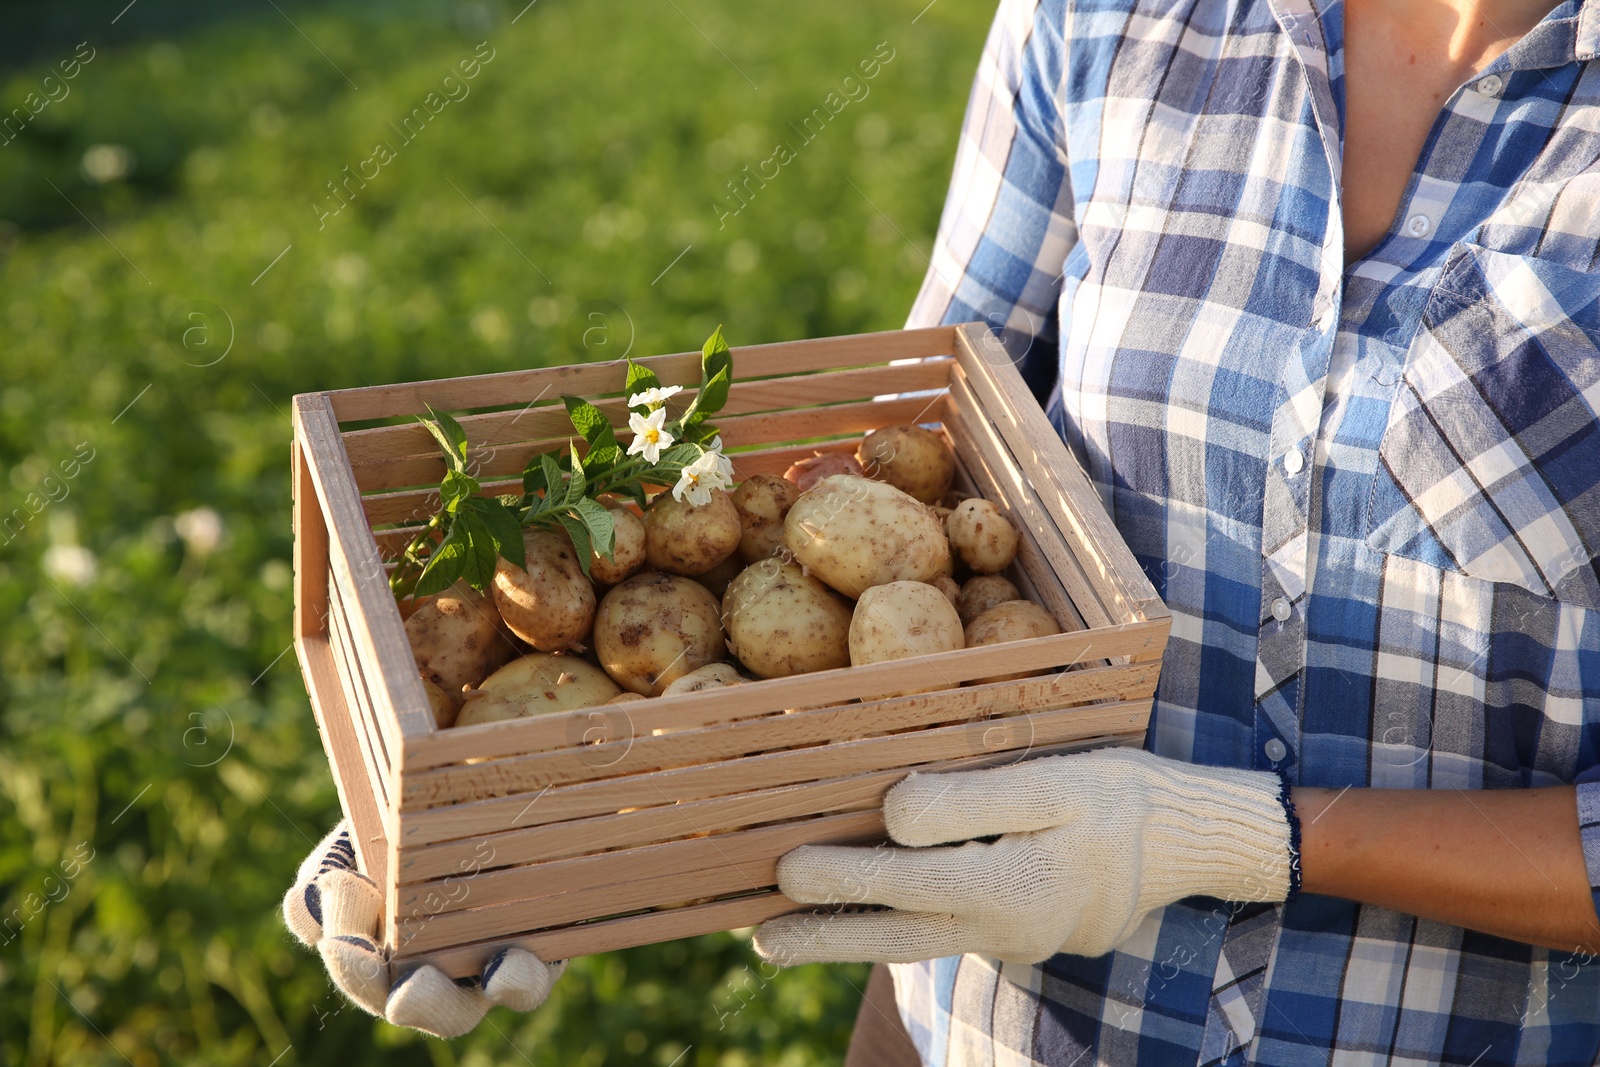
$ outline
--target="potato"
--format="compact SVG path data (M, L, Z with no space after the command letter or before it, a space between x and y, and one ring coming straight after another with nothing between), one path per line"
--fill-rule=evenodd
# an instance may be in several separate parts
M1037 604L1024 600L1015 600L999 604L982 613L965 628L966 647L977 647L1061 633L1061 629L1054 618ZM979 679L968 683L974 685L992 682L1017 680L1048 671L1028 671Z
M977 574L994 574L1008 567L1016 555L1019 533L994 504L979 497L960 503L945 522L950 546L963 562Z
M422 682L433 716L436 728L444 729L454 724L458 711L457 704L436 684L424 678Z
M964 625L969 624L980 615L998 604L1022 599L1020 592L1010 580L1001 575L978 575L968 580L962 587L956 603L958 613Z
M608 509L614 518L614 539L612 560L607 560L597 552L591 554L590 575L595 582L611 585L619 583L640 569L645 563L646 532L643 520L630 509L618 506Z
M812 488L819 481L834 474L863 475L862 469L854 455L844 452L833 452L825 453L818 451L813 456L791 465L785 473L784 478L794 484L802 493Z
M457 727L602 705L618 695L620 688L603 671L579 657L535 651L506 665L469 693L456 722Z
M442 691L454 710L461 706L463 686L475 686L521 651L506 629L493 598L473 589L461 580L417 608L405 622L407 637L422 677Z
M779 554L783 548L783 520L789 509L798 498L800 491L795 484L774 474L757 474L744 481L732 494L732 500L739 514L742 530L738 551L739 556L747 565Z
M785 543L806 570L846 596L857 597L871 587L897 581L923 582L949 570L949 544L933 511L887 483L846 475L834 475L822 480L795 503L785 518Z
M730 582L745 569L745 564L736 553L708 571L692 577L704 586L716 597L720 600Z
M669 492L659 493L645 511L646 561L652 569L680 575L698 575L710 570L733 554L739 546L742 530L738 512L726 490L713 490L711 502L698 506L674 499Z
M566 649L586 640L595 612L595 592L591 582L582 572L574 545L564 531L525 529L523 535L527 566L523 569L501 557L497 564L492 586L495 602L508 628L537 650L549 652Z
M866 476L885 481L925 504L938 504L950 488L954 472L954 457L941 435L917 425L897 425L870 431L857 448L856 456Z
M749 680L744 677L731 665L725 662L718 662L703 666L675 680L663 690L662 696L690 693L742 684Z
M629 691L624 691L607 702L607 705L615 705L650 699L642 694Z
M940 573L926 583L937 589L949 599L953 605L958 604L961 587L951 576Z
M962 629L955 609L945 595L931 585L912 581L898 581L868 588L858 601L849 627L849 649L852 666L903 658L930 655L965 647ZM927 687L907 690L895 695L934 691L952 687L953 681ZM937 678L938 672L930 668L930 673Z
M633 576L609 591L602 600L596 617L593 642L601 665L611 677L628 690L648 696L658 696L673 680L724 657L725 645L718 602L706 588L690 578L648 571Z
M774 678L850 665L849 638L851 608L818 579L810 576L796 563L770 559L754 563L731 582L722 602L722 616L730 650L750 672L761 678Z

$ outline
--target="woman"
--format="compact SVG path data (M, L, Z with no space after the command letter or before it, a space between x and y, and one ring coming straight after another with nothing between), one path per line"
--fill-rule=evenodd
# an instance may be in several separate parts
M995 325L1174 615L1146 751L1061 757L997 770L910 778L885 805L891 832L903 846L932 846L1000 833L990 844L898 850L800 849L779 868L785 891L800 901L885 903L891 912L770 922L756 942L771 959L892 961L900 1011L924 1063L1600 1063L1600 930L1593 893L1600 872L1600 738L1600 419L1600 222L1600 1L1336 0L1193 0L1190 4L1005 0L981 62L934 258L910 324L986 320Z

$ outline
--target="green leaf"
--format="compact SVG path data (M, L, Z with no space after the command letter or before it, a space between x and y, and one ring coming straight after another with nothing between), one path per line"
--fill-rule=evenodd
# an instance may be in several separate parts
M587 529L592 545L593 551L608 560L614 559L614 540L615 518L610 511L593 499L585 498L577 502L575 509L577 516Z
M431 595L441 592L460 579L463 573L468 548L466 535L458 521L452 523L450 529L442 542L434 549L414 588L413 595L419 597Z
M542 462L542 455L531 457L525 468L523 478L524 495L531 497L547 490L548 486L546 472Z
M608 445L596 448L592 447L583 460L582 466L586 477L590 481L612 469L622 456L622 451L619 445L613 442Z
M584 498L587 484L584 468L581 462L575 462L571 464L571 469L564 499L565 504L572 505ZM576 452L569 440L569 455L576 458Z
M454 471L463 471L467 462L468 444L466 434L458 422L448 414L437 411L428 404L428 411L434 421L418 418L440 444L446 456L449 468Z
M475 497L469 503L474 511L482 520L487 531L492 538L497 555L520 567L526 567L525 547L522 537L522 528L514 509L516 498L508 498L511 502L509 507L505 500Z
M539 458L542 467L545 485L545 496L548 506L560 504L564 498L564 476L557 458L553 453L543 453Z
M703 387L696 400L693 411L699 421L720 410L727 402L731 385L731 368L722 368Z
M659 388L661 384L656 374L651 370L628 359L628 368L625 391L628 396L653 388ZM643 405L632 410L643 412L647 409Z
M592 446L611 432L610 422L598 408L582 398L569 396L562 398L573 426L584 439Z
M570 536L578 556L580 566L584 574L588 576L593 549L590 537L584 523L572 513L565 512L556 516L557 520Z
M466 539L466 549L463 562L463 576L472 587L480 591L486 591L494 575L498 558L495 539L481 514L477 510L469 509L461 514L457 526L464 528Z
M470 499L480 490L477 480L457 469L447 472L441 484L440 491L443 507L446 512L453 514L458 512L463 501Z
M707 390L719 375L724 375L731 382L733 363L730 349L723 335L720 323L705 343L702 350L702 395ZM721 409L726 400L726 389L724 388L721 398L713 403L705 401L704 394L697 406L708 413L713 413Z

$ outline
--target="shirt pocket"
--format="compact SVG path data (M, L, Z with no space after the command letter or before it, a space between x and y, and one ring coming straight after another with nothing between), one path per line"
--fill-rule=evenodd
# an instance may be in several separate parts
M1425 306L1421 324L1411 342L1383 436L1368 510L1367 543L1381 552L1416 559L1484 581L1506 583L1579 606L1600 608L1600 587L1594 559L1600 540L1600 277L1534 256L1512 255L1464 242L1452 249Z

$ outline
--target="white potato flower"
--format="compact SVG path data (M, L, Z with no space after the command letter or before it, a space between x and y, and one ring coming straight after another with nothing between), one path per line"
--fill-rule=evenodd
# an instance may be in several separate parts
M669 398L682 390L682 386L670 386L666 387L653 387L629 397L628 407L648 406L653 410L659 408Z
M694 507L711 503L713 491L732 487L733 465L717 450L709 450L684 468L678 482L672 489L673 499L686 500Z
M627 455L643 454L646 461L653 464L659 462L661 450L671 446L676 438L664 428L666 413L664 409L658 408L646 416L630 413L629 426L635 436L629 446Z

